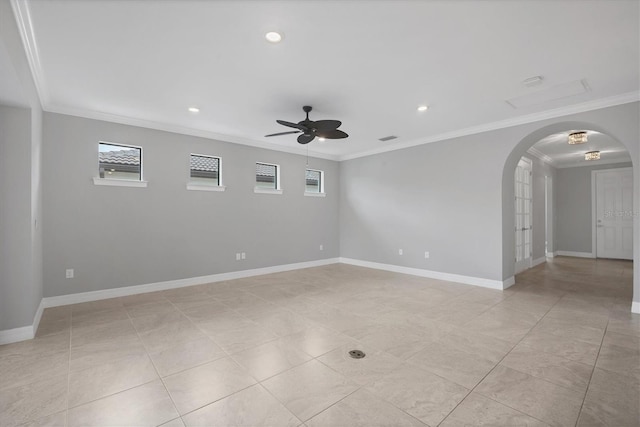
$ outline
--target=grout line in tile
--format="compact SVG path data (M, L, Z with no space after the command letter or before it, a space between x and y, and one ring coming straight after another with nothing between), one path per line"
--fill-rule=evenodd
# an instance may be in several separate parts
M542 316L518 342L514 344L511 348L494 366L480 381L478 381L474 387L470 389L469 393L449 412L441 422L441 423L445 421L456 409L462 402L466 400L469 395L497 368L501 363L531 332L535 327L546 315L559 301L558 299L555 304L548 309L544 316ZM508 407L518 412L523 413L523 412L516 409L504 403L491 398L482 394L483 396L500 404ZM544 421L540 420L532 415L524 413L528 416L529 416L539 421L544 423Z
M601 341L596 357L594 364L591 371L587 385L578 414L575 425L577 426L582 410L584 406L589 389L591 381L597 365L599 356L601 351L608 326L609 322L608 318L605 328Z

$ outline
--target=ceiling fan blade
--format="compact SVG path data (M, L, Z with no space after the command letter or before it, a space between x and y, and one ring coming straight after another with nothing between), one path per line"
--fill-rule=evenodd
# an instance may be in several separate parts
M341 126L342 122L337 120L321 120L313 122L312 127L318 131L322 131L335 130L339 127Z
M294 123L281 120L276 120L276 122L282 125L298 129L299 129L303 131L309 130L304 126L297 123Z
M315 134L301 134L297 139L298 143L303 144L307 144L313 140L315 138Z
M349 135L344 132L336 129L337 130L319 131L317 132L317 136L320 137L328 139L338 139L347 138L348 136Z
M266 137L279 136L281 135L294 134L302 132L301 130L295 130L297 131L292 131L276 133L267 135L264 136Z

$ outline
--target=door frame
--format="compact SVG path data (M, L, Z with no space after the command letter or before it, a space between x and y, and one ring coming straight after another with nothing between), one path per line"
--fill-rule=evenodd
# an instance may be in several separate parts
M591 171L591 198L592 238L592 245L591 258L597 259L597 205L596 200L597 196L596 185L596 177L597 173L601 172L618 171L630 170L633 178L633 167L623 167L621 168L599 169ZM632 179L632 195L635 188L635 183Z
M556 251L554 239L554 231L555 208L554 204L553 177L545 174L545 248L545 257L554 257Z
M530 251L529 255L521 261L517 261L517 249L514 267L515 274L518 274L533 267L533 161L529 158L525 156L522 156L516 165L514 172L514 188L516 184L515 173L521 162L525 162L528 166L529 172L529 221L528 227ZM517 209L514 204L514 209L517 216ZM519 231L513 230L517 233Z

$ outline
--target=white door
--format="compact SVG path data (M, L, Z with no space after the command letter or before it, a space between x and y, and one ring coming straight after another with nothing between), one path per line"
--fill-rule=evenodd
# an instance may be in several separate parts
M596 258L633 259L633 177L631 168L618 169L595 171L596 215Z
M515 270L516 274L526 269L531 267L532 263L532 214L532 165L530 160L523 157L518 164L515 171L515 233L516 255Z

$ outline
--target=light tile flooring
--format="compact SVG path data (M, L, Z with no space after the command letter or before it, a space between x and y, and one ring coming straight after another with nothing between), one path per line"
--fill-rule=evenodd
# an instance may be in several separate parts
M517 284L505 292L338 264L329 266L49 309L44 313L36 339L0 347L0 425L61 426L406 426L635 426L640 425L640 315L630 314L632 267L630 262L559 258L517 276ZM347 356L349 349L363 349L368 356L357 361Z

